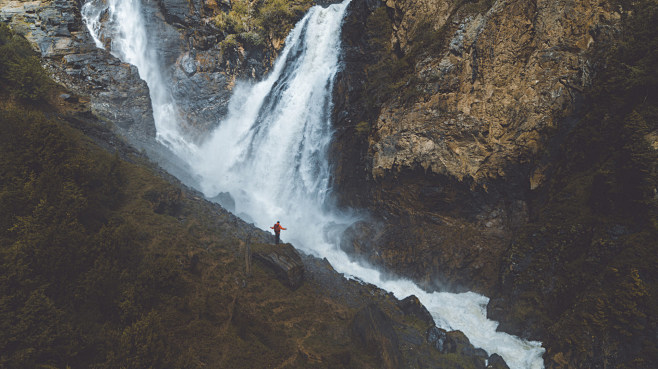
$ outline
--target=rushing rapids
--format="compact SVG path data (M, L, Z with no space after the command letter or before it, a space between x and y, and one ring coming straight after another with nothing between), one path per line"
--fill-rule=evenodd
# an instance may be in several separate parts
M442 292L428 293L408 280L388 280L377 270L350 260L337 246L341 231L357 219L357 215L339 211L332 206L330 180L331 173L326 154L332 136L331 113L333 79L340 66L340 31L343 17L350 0L324 8L314 6L289 34L284 48L270 73L263 81L253 84L245 82L236 86L226 116L202 144L196 145L186 141L179 128L179 117L176 106L186 102L173 100L154 47L149 39L139 0L91 0L84 5L82 14L98 48L108 44L114 55L136 66L149 87L159 140L188 162L201 190L210 198L221 192L229 192L235 200L237 213L265 229L278 219L287 229L283 238L309 253L328 259L337 271L393 292L399 299L414 294L424 303L440 328L463 331L473 344L486 350L490 354L498 352L513 369L539 369L544 367L542 356L544 352L540 342L531 342L497 331L497 323L486 318L487 297L472 293L455 294Z

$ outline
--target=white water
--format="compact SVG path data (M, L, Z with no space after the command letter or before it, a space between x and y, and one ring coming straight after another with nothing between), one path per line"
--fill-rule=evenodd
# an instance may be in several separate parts
M392 292L400 299L415 294L428 309L439 327L449 330L461 330L476 347L501 355L512 369L543 369L541 342L525 341L505 333L496 332L497 323L486 318L488 298L474 293L427 293L410 281L385 279L377 270L351 261L337 246L340 231L356 220L355 216L337 211L330 204L330 172L326 152L332 133L330 117L333 79L339 67L340 31L343 16L349 0L327 8L313 7L288 36L285 47L267 79L255 84L243 83L235 88L227 116L199 147L186 142L179 133L175 104L161 74L158 60L147 40L145 26L136 0L108 0L106 5L98 0L93 0L83 6L83 15L98 46L102 47L100 40L104 35L112 39L111 53L137 66L141 77L146 80L152 93L154 116L159 137L189 163L203 192L211 197L221 191L230 192L236 201L236 213L244 215L265 230L278 219L287 229L282 238L309 253L327 258L336 270ZM110 11L110 21L102 24L99 16L106 6Z
M158 140L168 146L176 152L185 152L190 148L179 132L179 114L169 88L162 75L159 59L155 49L149 39L142 13L141 0L92 0L85 3L81 9L81 13L98 48L104 48L102 39L111 39L110 51L114 56L137 67L141 78L147 82L151 99ZM101 21L106 9L109 16L107 20Z

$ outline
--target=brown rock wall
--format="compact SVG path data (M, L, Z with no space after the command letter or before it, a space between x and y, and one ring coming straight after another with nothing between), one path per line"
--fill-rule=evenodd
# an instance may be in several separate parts
M416 87L424 90L420 98L409 106L400 106L398 101L390 101L381 110L370 141L373 177L379 177L392 170L418 166L436 173L446 174L460 179L469 176L477 181L506 176L501 169L508 162L518 163L529 162L541 148L547 131L557 125L559 119L573 108L573 92L588 83L589 69L585 53L596 42L592 35L596 27L613 23L618 16L599 1L508 1L495 1L492 8L483 13L467 14L459 9L445 22L452 2L442 2L428 9L423 1L395 2L396 12L403 12L408 8L416 9L402 15L393 37L404 51L413 41L414 34L408 24L430 23L434 29L443 28L450 39L441 54L424 55L416 60L414 75L419 80Z
M362 255L397 272L426 282L429 289L446 285L472 288L482 291L492 290L497 282L496 273L501 252L508 244L513 230L527 219L527 197L543 182L545 167L540 161L550 137L560 129L561 120L575 110L579 94L590 81L591 66L587 55L597 44L599 30L616 26L620 16L607 1L536 0L460 1L390 0L384 3L392 26L389 49L395 54L393 65L409 65L407 74L395 82L396 92L380 104L371 106L369 125L360 166L340 165L336 178L350 183L338 183L338 188L360 188L357 200L345 194L344 204L365 203L385 225L385 230L371 249ZM373 86L369 73L376 60L365 66L348 62L346 68L365 69L366 85ZM338 123L347 126L364 119L347 114ZM341 168L349 169L364 176L341 173ZM338 136L339 142L359 141Z

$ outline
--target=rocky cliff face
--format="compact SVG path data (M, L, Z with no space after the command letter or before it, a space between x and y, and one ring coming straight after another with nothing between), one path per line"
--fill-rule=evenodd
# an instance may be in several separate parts
M363 257L424 282L431 288L445 285L487 291L496 285L499 255L509 242L512 231L527 219L527 197L542 183L545 169L539 158L547 148L547 141L577 105L579 93L589 83L591 70L587 54L617 23L620 16L607 1L483 1L390 1L384 2L355 1L345 30L346 68L338 84L336 114L339 127L336 149L337 185L345 205L368 206L384 226L354 229L351 248L363 250ZM358 247L360 234L369 238L369 248ZM357 163L342 154L360 158Z
M658 7L656 1L498 1L354 1L344 28L345 68L337 83L335 114L338 125L334 149L336 185L344 206L369 207L374 218L349 228L341 248L358 258L364 258L425 283L426 288L473 288L493 297L488 310L502 330L542 341L548 352L544 357L547 368L655 367L655 265L658 204L656 172L658 157L655 144L657 95L655 71Z
M104 121L132 145L142 150L166 169L189 184L193 183L183 162L179 160L163 145L154 139L156 133L149 89L136 68L118 59L112 48L112 38L106 34L100 37L105 50L96 46L81 16L81 8L87 1L57 0L24 2L0 0L0 20L28 39L39 53L54 79L75 94L69 98L87 103L91 113ZM247 42L254 32L237 33L234 24L220 26L217 20L231 13L233 6L246 3L209 0L185 1L163 0L152 2L142 2L142 16L148 20L147 40L157 51L163 76L173 98L179 103L176 108L183 130L192 141L201 139L203 133L215 125L226 112L229 96L237 78L258 79L267 71L283 43L280 35L273 35L260 42ZM285 31L311 5L308 0L291 1L295 6L273 20L270 25ZM108 22L107 11L99 17L102 24ZM91 2L103 7L105 2Z
M133 137L155 137L152 109L147 86L139 77L135 67L123 63L107 52L96 47L81 19L78 2L65 0L24 2L1 0L0 5L0 18L18 33L24 35L41 55L56 80L68 87L81 98L89 102L92 111L102 119L113 122L120 130Z
M143 15L150 25L147 42L154 46L161 58L161 68L172 89L171 95L181 103L178 108L181 121L193 139L213 125L226 113L228 98L236 78L259 78L269 67L282 43L274 37L265 44L243 46L240 42L228 46L220 44L234 31L220 29L215 19L231 9L231 2L205 1L200 0L189 2L170 0L142 3ZM116 124L120 133L138 147L149 149L154 147L155 128L148 88L134 67L122 62L113 55L111 37L101 38L105 51L96 47L80 15L80 10L85 1L61 0L25 2L1 0L0 5L0 19L27 38L41 54L44 61L58 81L89 102L94 114ZM101 22L106 22L107 18L101 17Z

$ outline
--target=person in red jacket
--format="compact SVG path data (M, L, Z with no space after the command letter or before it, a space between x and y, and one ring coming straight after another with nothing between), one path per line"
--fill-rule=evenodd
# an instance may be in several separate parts
M275 244L278 244L280 239L280 232L281 230L285 230L287 229L281 226L279 221L277 221L275 225L271 227L270 228L274 230L275 236Z

